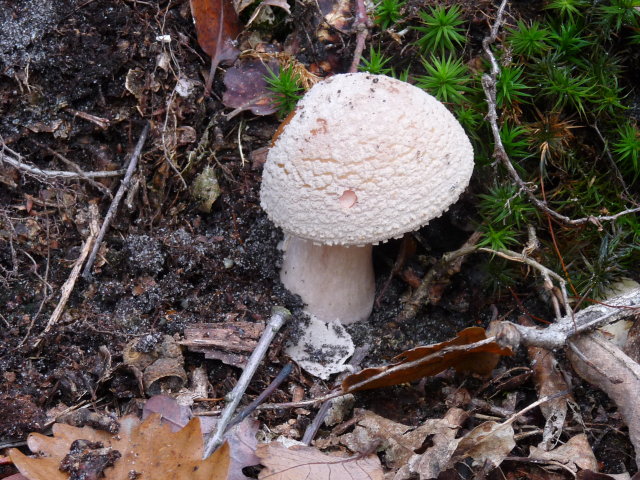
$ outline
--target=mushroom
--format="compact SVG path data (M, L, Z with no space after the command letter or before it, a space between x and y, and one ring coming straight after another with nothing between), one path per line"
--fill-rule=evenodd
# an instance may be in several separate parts
M267 155L261 189L261 205L271 220L285 232L283 265L280 278L288 290L299 295L306 304L307 313L327 322L337 320L344 324L365 320L372 311L375 289L372 261L372 245L417 229L439 216L455 202L468 185L473 169L473 149L462 127L444 105L421 89L390 77L365 73L338 74L313 86L299 103L295 111L279 130Z

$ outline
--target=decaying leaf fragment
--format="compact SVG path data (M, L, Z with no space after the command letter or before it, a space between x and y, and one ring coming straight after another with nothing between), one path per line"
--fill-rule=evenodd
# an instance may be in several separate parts
M557 367L557 361L552 351L539 347L529 346L527 350L534 376L534 380L539 397L550 396L572 390ZM538 447L546 451L553 449L556 445L562 433L568 409L567 402L570 397L562 396L550 400L539 406L546 420L542 440ZM522 318L520 323L530 326L530 322Z
M455 438L464 421L468 418L468 413L459 408L450 408L442 419L435 419L429 420L424 423L430 425L432 429L431 446L423 454L416 454L411 457L408 463L399 470L394 477L394 480L406 480L414 477L417 472L421 480L426 479L437 478L440 474L450 466L452 453L456 450L458 440Z
M139 480L226 480L230 462L229 447L226 443L208 459L202 461L203 443L198 419L193 419L182 429L172 434L169 425L160 424L160 415L153 415L141 423L137 417L128 416L121 419L119 433L114 435L87 427L79 428L63 424L54 424L52 438L37 433L29 436L28 445L31 450L43 454L37 458L29 457L14 448L10 452L11 459L22 474L30 480L68 480L70 475L60 470L61 461L69 454L73 442L80 439L99 443L110 452L118 452L120 456L112 465L104 470L104 478L108 480L125 480L131 478Z
M380 443L378 450L384 450L386 465L392 468L399 468L406 464L429 436L441 434L444 429L452 433L450 440L454 440L457 429L445 419L429 419L420 425L414 427L395 422L369 411L364 411L357 415L358 421L353 431L340 437L340 442L353 451L363 451L376 442ZM436 442L432 438L432 443Z
M486 339L486 334L484 329L480 327L471 327L459 332L455 339L433 345L419 347L405 352L395 357L391 365L365 369L355 374L347 376L341 385L344 392L350 392L396 385L417 380L423 377L435 375L451 367L459 371L465 371L485 375L491 372L496 366L500 356L512 356L511 350L500 346L494 342L489 342L476 346L470 345ZM413 361L418 364L411 365Z
M529 458L545 461L560 463L566 468L575 473L579 470L591 470L596 471L598 468L598 464L587 438L586 434L578 434L571 438L564 444L550 451L545 451L534 446L530 448Z
M209 92L217 65L224 61L234 61L240 53L232 42L240 34L242 27L231 0L190 0L191 11L196 27L198 42L203 51L211 57L211 69L205 90Z
M577 336L572 339L567 350L567 355L575 371L585 380L603 391L614 401L628 426L630 439L636 451L636 462L640 465L640 402L638 402L638 392L640 392L640 366L617 347L603 338L601 334L595 332Z
M511 422L506 422L500 423L492 421L488 421L479 425L472 430L459 440L457 447L453 454L453 461L461 460L466 457L471 457L474 461L473 465L488 465L492 467L498 466L516 445L514 437L514 431Z
M259 446L256 452L262 463L266 468L259 474L259 479L280 480L298 480L302 479L325 480L383 480L383 473L379 458L374 454L345 458L326 455L313 447L299 446L285 447L281 442L273 442Z
M238 112L246 110L250 110L254 115L268 115L274 113L277 109L272 100L272 94L269 90L265 77L270 71L277 72L279 67L277 60L264 61L258 58L241 59L234 66L228 69L224 77L224 82L226 89L223 95L222 101L225 106L233 108Z

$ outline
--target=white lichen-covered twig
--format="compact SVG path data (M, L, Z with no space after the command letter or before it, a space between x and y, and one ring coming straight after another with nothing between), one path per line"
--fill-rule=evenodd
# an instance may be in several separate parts
M257 369L278 331L290 317L290 312L282 307L273 308L271 317L265 329L261 338L247 362L247 364L236 385L231 392L226 395L227 404L219 419L216 427L216 431L211 437L207 439L204 450L203 459L208 457L224 442L224 435L236 409Z
M493 327L492 332L498 342L506 346L515 347L520 345L525 346L535 346L552 350L564 347L571 337L580 333L592 331L600 327L623 319L631 315L640 313L640 288L636 288L619 295L608 299L604 302L594 304L572 315L566 315L556 322L543 329L525 326L509 322L499 322Z
M21 155L7 146L0 137L0 164L5 163L10 166L20 170L39 179L58 179L67 180L90 179L111 177L123 175L124 170L104 171L89 172L81 171L72 172L68 171L61 171L44 169L25 163Z

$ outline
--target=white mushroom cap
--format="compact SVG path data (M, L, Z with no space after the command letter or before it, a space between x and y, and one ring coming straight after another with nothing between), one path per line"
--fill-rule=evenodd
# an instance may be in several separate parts
M383 241L417 229L439 216L456 201L468 184L473 170L473 149L462 127L444 105L421 89L389 77L364 73L336 75L312 87L299 103L295 113L282 130L269 152L264 169L261 191L261 205L274 223L290 234L322 244L361 245Z

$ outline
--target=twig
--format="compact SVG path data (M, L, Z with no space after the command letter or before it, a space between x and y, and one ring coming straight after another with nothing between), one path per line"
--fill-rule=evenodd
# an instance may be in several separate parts
M499 322L491 328L498 343L514 348L519 345L540 347L549 350L564 347L569 338L579 333L593 330L606 324L615 322L634 314L640 313L640 288L636 288L621 295L608 299L606 303L598 303L590 306L572 315L566 315L561 320L542 329L520 325L509 322Z
M75 116L83 119L95 124L102 129L107 129L110 125L110 120L105 118L100 117L84 112L76 110L72 108L66 108L66 112L67 111Z
M280 385L290 374L293 369L293 363L289 361L281 370L266 389L265 389L246 407L232 420L230 422L227 427L227 431L250 415L254 410L255 412L257 406L264 402L269 396L273 394Z
M111 199L113 199L113 196L110 190L104 185L96 181L92 178L87 175L76 163L66 158L66 157L47 146L41 144L37 144L42 148L46 149L49 153L53 155L64 163L68 165L77 172L80 177L85 180L89 182L93 187L101 191Z
M92 179L97 178L102 178L119 176L126 172L122 170L107 171L87 172L82 171L78 172L61 171L42 169L26 164L22 160L22 156L7 146L0 137L0 162L4 162L13 167L23 171L36 177L46 179L57 178L65 180L70 180L88 178Z
M54 311L51 315L44 329L41 333L38 339L36 339L33 345L34 349L38 347L46 334L50 332L54 325L56 325L62 314L69 298L73 290L83 264L98 235L98 214L96 205L92 203L89 207L91 212L90 233L85 241L80 254L76 260L69 276L61 288L61 297Z
M545 286L551 291L553 284L550 278L554 278L559 283L562 296L563 304L565 310L565 314L571 315L572 310L569 303L568 295L566 289L566 280L559 275L533 259L524 254L507 250L498 251L488 248L482 247L477 250L499 256L508 260L514 261L526 264L534 268L540 272L545 280Z
M357 72L358 68L364 48L366 39L368 35L368 29L371 23L368 17L364 0L356 0L356 15L353 27L354 27L357 33L356 36L356 43L352 63L349 69L350 74Z
M575 219L561 214L550 208L546 202L542 201L535 196L533 188L522 179L513 166L501 140L496 103L496 90L497 80L500 73L500 67L491 49L491 45L496 41L499 30L504 21L504 13L509 0L502 0L489 35L484 38L482 43L484 51L490 61L491 67L490 74L484 73L481 80L488 107L488 113L486 117L490 125L495 145L493 155L505 168L518 187L524 191L529 199L536 207L564 224L575 226L591 223L599 226L600 222L613 221L622 216L640 211L640 207L623 210L614 215L600 216L591 216Z
M88 260L82 274L83 278L88 279L91 277L91 271L101 244L105 234L124 194L128 188L133 174L137 165L139 156L140 156L150 128L148 121L144 127L140 135L139 139L133 152L127 168L126 173L105 217L99 233Z
M233 390L226 397L228 402L218 422L216 431L214 435L207 439L204 450L203 458L207 459L223 442L224 434L237 406L277 332L290 317L290 312L282 307L274 307L272 310L272 315L268 323L258 344L248 360L245 368Z
M475 245L481 236L480 232L474 232L469 238L462 247L454 251L445 253L438 261L424 276L420 284L413 294L410 299L405 302L402 312L398 315L397 320L401 322L407 321L413 319L417 314L420 309L428 304L428 294L436 279L443 276L451 270L459 269L461 263L468 254L473 253L476 249Z
M310 445L313 439L314 438L328 413L333 403L331 399L322 404L311 424L306 429L302 439L303 444ZM370 345L365 345L365 346L357 348L348 364L355 368L358 368L370 350ZM350 373L344 372L335 380L334 385L340 386L341 380Z

